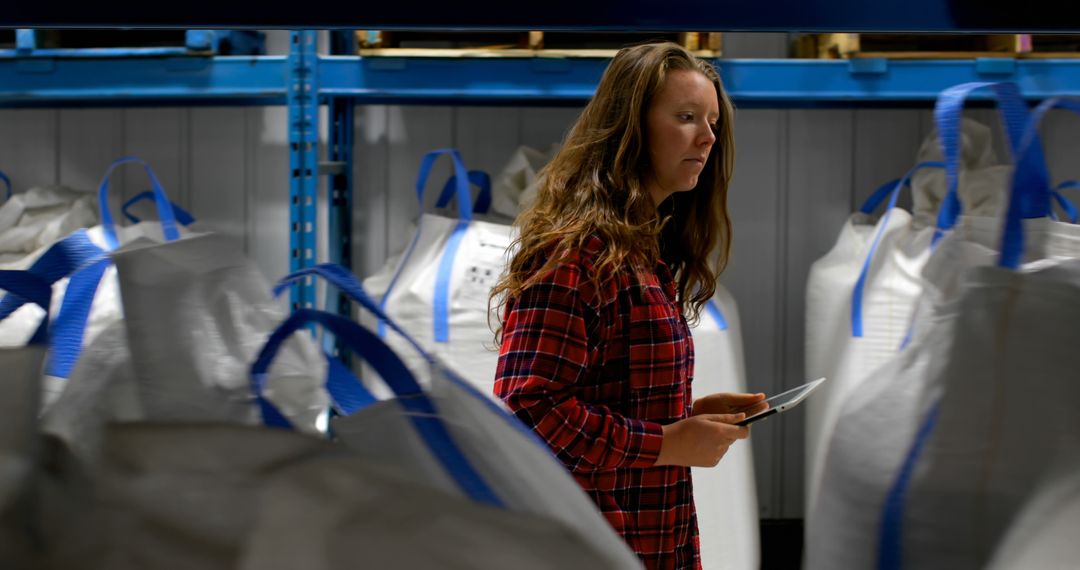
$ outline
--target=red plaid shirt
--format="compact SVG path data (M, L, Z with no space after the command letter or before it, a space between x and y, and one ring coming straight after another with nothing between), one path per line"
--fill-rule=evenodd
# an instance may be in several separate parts
M688 326L674 302L677 288L668 267L662 261L651 275L622 270L599 291L584 278L604 243L592 236L583 251L569 258L507 306L494 392L548 444L598 506L601 512L650 569L700 568L697 526L689 468L672 466L653 467L662 443L662 426L687 417L690 412L693 345Z

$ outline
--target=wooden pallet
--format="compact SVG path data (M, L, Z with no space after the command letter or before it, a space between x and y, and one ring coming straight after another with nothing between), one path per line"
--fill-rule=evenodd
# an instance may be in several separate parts
M666 32L644 33L570 32L447 32L429 31L409 32L360 30L356 32L360 55L370 56L423 57L530 57L541 56L564 57L612 57L620 47L653 41L672 41L685 47L700 57L720 57L722 34L715 32Z
M877 58L902 59L965 59L987 57L1039 58L1080 58L1080 35L984 34L880 34L828 33L823 34L806 34L797 38L792 47L793 57L823 59Z
M1021 50L1020 57L1036 59L1048 59L1052 58L1061 59L1080 58L1080 35L1033 34L1027 35L1028 41L1025 49Z

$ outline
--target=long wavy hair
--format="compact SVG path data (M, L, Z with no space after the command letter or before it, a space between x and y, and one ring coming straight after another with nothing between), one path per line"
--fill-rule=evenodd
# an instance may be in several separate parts
M592 98L568 134L556 157L538 173L537 198L514 221L520 232L511 249L515 252L490 297L499 317L495 343L500 343L504 306L548 273L570 252L581 249L592 234L598 235L606 245L595 261L593 274L585 276L599 285L623 268L651 271L659 258L666 261L677 281L677 304L691 322L696 321L705 303L713 296L717 279L727 263L732 236L726 198L734 164L733 107L714 68L674 42L643 44L621 49L609 64ZM644 183L650 169L645 116L664 84L667 73L678 70L698 71L712 83L717 93L720 113L715 133L717 137L694 190L674 193L657 208Z

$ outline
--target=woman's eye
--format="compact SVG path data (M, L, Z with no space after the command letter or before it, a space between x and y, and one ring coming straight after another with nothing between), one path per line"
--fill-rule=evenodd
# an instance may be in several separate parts
M719 127L718 123L710 123L710 127L712 131L716 132L719 128Z
M687 113L681 113L683 114L679 114L679 119L685 121L693 121L694 117L693 114Z

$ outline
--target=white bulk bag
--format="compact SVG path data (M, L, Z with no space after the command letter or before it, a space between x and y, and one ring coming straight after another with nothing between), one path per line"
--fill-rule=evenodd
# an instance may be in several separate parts
M30 344L25 346L0 348L0 389L2 393L0 400L0 568L28 568L36 545L31 522L34 518L31 486L35 480L37 457L36 419L47 336L47 323L42 323ZM47 313L50 302L49 285L36 275L25 272L5 270L0 272L0 290L37 304Z
M904 351L881 368L873 372L844 402L840 412L841 419L833 429L822 466L821 484L806 528L804 565L808 570L842 568L873 568L875 563L881 509L892 480L900 466L924 409L920 404L923 392L930 389L925 380L941 362L936 352L947 348L952 339L952 324L956 314L945 298L934 306L922 319L930 324L922 334L915 335ZM952 246L947 237L940 245L937 254L944 255ZM923 275L933 271L929 263ZM954 265L943 270L952 272Z
M956 339L955 326L958 315L958 299L965 285L962 276L973 268L991 265L997 260L996 244L1000 235L1000 223L997 219L960 217L955 230L941 241L923 271L923 293L913 311L917 314L911 342L898 356L871 374L845 401L825 459L819 495L807 529L805 568L873 567L876 561L882 511L891 487L926 416L942 390L941 380L948 353ZM1030 238L1041 234L1053 251L1080 254L1080 234L1073 229L1074 239L1059 237L1064 225L1039 219L1025 222Z
M269 283L229 238L215 234L190 234L182 239L164 244L140 239L111 254L117 270L125 318L107 329L85 348L56 404L43 416L43 429L68 443L85 462L96 462L104 426L110 422L135 421L261 423L249 386L247 368L271 332L287 316L287 307L272 298ZM267 394L302 432L322 432L328 401L322 382L326 362L311 338L291 338L272 372Z
M956 277L964 268L992 263L998 223L995 218L963 218L958 222L947 214L939 222L939 229L953 228L926 262L916 288L921 293L915 306L909 345L880 369L869 371L836 403L835 430L830 430L829 441L821 447L820 485L807 517L806 568L867 568L875 563L881 509L891 483L926 411L924 394L941 388L928 380L943 363L940 357L953 340L952 327L956 317L955 299L958 293ZM944 93L938 104L948 117L940 120L947 169L957 173L959 105L963 95L983 84L968 84ZM1024 104L1005 87L997 87L1002 104L1010 115ZM1021 137L1015 133L1015 124L1009 124L1013 142ZM961 99L948 98L959 91Z
M706 570L723 570L756 569L760 566L759 520L751 441L747 440L732 445L718 465L712 468L691 468L695 505L698 521L702 567ZM727 288L717 284L713 298L709 301L699 323L691 329L695 350L694 374L692 390L694 399L720 392L747 392L740 321L736 303Z
M895 186L885 185L869 199L862 209L847 220L833 249L812 266L807 288L806 367L808 377L826 377L830 379L807 404L806 494L810 513L819 483L826 445L842 401L871 372L896 354L906 336L913 305L919 294L918 274L928 257L935 234L948 229L948 224L937 224L933 216L947 195L938 137L931 135L918 153L920 162ZM990 128L965 119L960 143L962 157L956 194L966 213L981 216L1000 216L1001 196L1007 192L1011 166L995 164L990 147ZM913 191L914 215L895 205L897 191L909 181ZM888 211L875 223L870 215L891 189Z
M285 305L273 299L268 282L231 239L218 234L202 234L167 243L135 242L111 254L118 271L125 317L125 327L138 387L139 400L148 419L157 420L257 422L257 415L251 402L246 370L273 329L287 316ZM301 429L312 430L329 405L321 380L326 362L311 339L298 337L289 341L277 364L268 394Z
M77 457L88 463L94 463L98 456L106 423L137 421L147 419L138 400L135 375L131 365L131 356L124 323L118 320L105 329L83 350L82 354L55 400L41 415L41 432L54 436L65 443Z
M568 549L566 545L580 543L574 535L544 519L476 504L459 496L412 483L345 447L280 429L208 424L165 424L135 423L109 427L98 477L97 504L98 540L84 555L83 566L109 570L193 570L275 568L329 569L352 566L420 568L450 567L467 568L512 566L531 569L602 568L604 561L583 548Z
M1077 541L1076 532L1080 524L1080 465L1068 465L1055 476L1040 484L1037 491L1018 516L997 548L987 568L991 570L1042 569L1071 568L1080 558L1080 541Z
M62 390L83 348L91 343L104 329L123 318L115 269L104 253L140 237L159 240L177 239L187 232L177 226L174 211L161 208L161 204L169 204L164 191L148 164L134 157L124 157L113 162L104 175L98 194L102 225L85 230L79 230L49 246L43 247L18 262L32 272L38 273L53 285L53 306L56 311L43 390L42 409L47 410ZM115 168L128 163L139 163L146 169L153 191L149 192L158 206L159 222L147 222L128 227L116 227L109 209L109 179ZM28 335L42 318L41 310L32 306L16 306L0 300L0 319L12 315L0 324L0 343L19 342ZM130 202L123 208L126 215Z
M260 516L261 491L279 472L322 457L345 453L340 447L305 435L260 427L218 424L137 422L110 425L106 430L101 458L95 472L95 529L98 539L83 554L82 566L110 570L160 569L165 570L237 569L244 555L246 543ZM288 494L267 500L289 501L293 498Z
M609 563L568 529L542 517L480 505L462 497L405 481L392 471L380 473L377 465L362 455L305 462L276 475L262 488L258 521L246 546L240 570L335 570L359 565L372 568L509 568L528 570L588 569L610 567Z
M641 563L601 515L593 503L542 441L499 403L459 377L435 357L422 352L422 348L380 310L348 272L333 266L322 265L296 273L292 279L311 274L326 277L339 289L386 322L392 333L400 334L427 364L430 383L422 387L399 357L373 334L348 321L326 313L299 310L276 332L251 370L258 385L261 372L273 357L273 343L309 321L319 322L338 338L350 341L350 346L374 366L395 397L372 404L348 416L332 419L331 432L344 444L374 462L397 470L401 479L466 496L478 502L550 519L567 528L610 568L639 568ZM264 420L281 422L272 406L263 404Z
M0 265L23 265L19 269L28 265L23 259L36 250L45 247L78 229L91 226L97 223L98 217L94 209L93 195L88 192L75 190L62 186L46 186L33 188L22 193L11 195L0 208Z
M806 292L806 374L810 377L825 377L829 379L807 403L806 428L806 500L808 512L812 512L814 499L818 491L825 448L844 398L865 378L866 374L895 355L901 344L910 316L910 309L919 292L918 274L928 255L933 229L913 227L910 213L893 205L874 223L870 214L877 204L869 203L861 212L853 215L845 223L834 247L811 266ZM891 192L894 200L907 181L907 177L881 187Z
M492 394L498 355L491 326L497 316L489 310L489 295L507 262L507 250L512 240L511 226L474 219L467 172L456 150L439 150L426 154L422 162L417 183L418 203L423 204L424 186L435 160L443 153L453 159L458 218L422 213L412 242L396 265L389 279L383 274L366 280L365 285L371 287L371 294L380 299L383 310L419 341L425 349L438 356L452 370L487 394ZM384 325L379 325L380 334L406 362L424 384L428 370L424 360L413 352L404 341L394 335L386 336ZM376 384L370 387L377 392L381 387Z
M496 213L512 220L535 199L537 192L537 174L554 156L558 149L557 145L552 145L547 153L527 146L519 146L514 152L495 180L493 188L492 210Z
M892 568L983 568L1021 507L1051 464L1067 459L1080 459L1080 451L1075 444L1080 428L1070 405L1080 393L1073 364L1076 343L1080 338L1073 319L1079 318L1080 262L1072 261L1041 269L1031 268L1021 274L984 266L969 274L959 306L960 317L954 330L955 338L950 351L940 356L946 363L932 382L943 385L943 397L922 420L919 438L913 443L902 475L889 493L896 498L882 516L882 539L879 556ZM1057 419L1048 423L1030 421L1030 414L1002 401L1015 402L1018 394L1039 394L1039 413Z
M930 380L940 385L943 393L921 423L921 431L905 458L905 468L894 483L882 519L882 537L879 556L884 568L984 568L1014 519L1041 483L1060 464L1080 464L1080 422L1071 405L1080 398L1080 384L1076 383L1075 348L1080 341L1080 258L1080 232L1076 226L1043 219L1026 220L1050 212L1050 185L1040 156L1032 158L1038 144L1036 130L1044 112L1058 105L1080 113L1080 102L1047 100L1032 115L1018 158L1009 211L1005 221L998 262L993 266L979 267L963 275L954 340L939 376ZM1014 404L1029 394L1038 394L1038 413L1047 420L1031 421L1030 412Z

